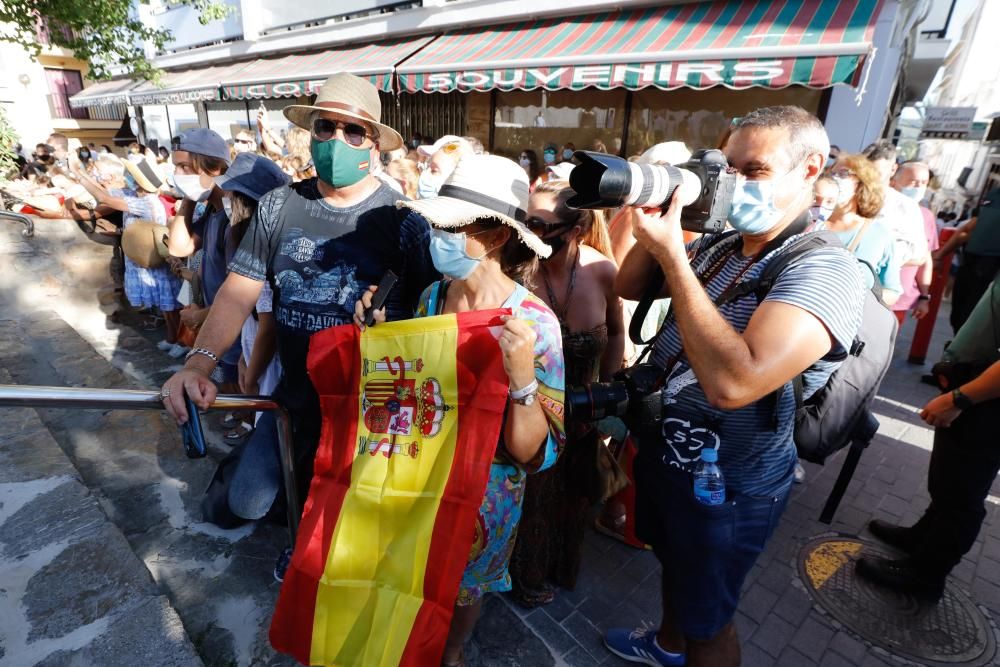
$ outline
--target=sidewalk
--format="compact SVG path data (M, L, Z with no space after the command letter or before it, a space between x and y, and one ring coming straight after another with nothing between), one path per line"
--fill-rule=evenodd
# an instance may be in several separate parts
M910 524L920 516L928 501L925 479L934 432L919 419L919 410L937 391L918 380L937 359L951 333L946 302L939 314L925 367L906 363L915 326L909 319L900 332L894 361L875 405L881 428L871 447L866 451L831 526L818 522L819 512L840 469L843 452L823 466L807 465L807 482L796 486L781 524L746 583L736 620L743 649L743 664L748 667L782 665L793 667L860 665L864 667L904 664L879 648L874 648L834 624L807 595L798 575L798 552L811 538L834 532L860 536L869 519L878 518ZM471 665L626 665L605 650L600 636L608 627L657 626L659 619L659 566L651 553L634 550L591 531L584 542L583 570L576 591L562 592L552 605L526 613L501 596L490 601L469 655ZM977 544L952 574L952 582L967 592L994 619L1000 618L1000 485L996 485L987 505L989 513ZM508 620L521 617L530 631L530 636Z

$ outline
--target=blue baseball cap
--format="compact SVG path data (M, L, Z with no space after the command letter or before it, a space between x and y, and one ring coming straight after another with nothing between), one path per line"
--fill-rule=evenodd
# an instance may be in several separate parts
M225 140L215 131L205 128L194 128L180 135L179 139L173 147L174 151L180 150L223 160L228 164L230 163L230 150Z
M279 166L269 159L253 153L245 152L236 156L231 165L225 174L215 177L215 183L223 190L239 192L257 201L266 193L276 188L286 185L290 182L289 176L282 171Z

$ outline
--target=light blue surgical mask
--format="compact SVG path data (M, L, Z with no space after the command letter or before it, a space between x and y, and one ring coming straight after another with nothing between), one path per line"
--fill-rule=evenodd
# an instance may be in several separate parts
M432 228L429 248L432 261L436 269L445 276L455 279L464 279L473 273L482 261L482 257L476 258L469 256L466 250L467 235L463 233L454 233Z
M768 180L741 180L737 183L733 196L733 203L728 218L730 225L740 233L754 235L765 233L775 227L780 221L785 212L775 207L773 199L774 181Z
M135 179L131 174L126 171L124 174L124 178L126 186L129 190L136 191L138 190L138 185Z
M923 200L924 196L926 193L926 187L921 187L916 186L912 187L905 187L900 190L900 193L918 203Z
M425 169L418 178L417 189L417 194L419 199L427 199L437 197L438 192L444 181L439 176L431 173L430 169Z

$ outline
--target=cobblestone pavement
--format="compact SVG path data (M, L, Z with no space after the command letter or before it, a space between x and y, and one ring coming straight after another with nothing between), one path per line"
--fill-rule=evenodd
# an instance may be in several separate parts
M916 324L908 320L900 332L895 358L875 405L881 428L874 442L865 452L832 524L827 527L817 519L840 468L843 452L821 466L807 464L807 482L796 486L780 526L746 582L736 619L746 667L785 665L792 667L858 665L869 667L900 664L895 658L839 628L815 606L798 578L798 557L801 547L812 538L832 531L871 538L863 529L872 517L910 524L918 518L928 503L925 479L934 432L919 419L918 412L937 390L918 381L938 357L951 333L946 302L939 315L925 366L906 363ZM530 662L517 663L506 660L494 637L489 649L472 656L474 665L540 664L601 665L629 664L607 653L600 636L608 627L659 625L659 566L651 553L634 550L590 530L585 541L581 578L575 591L561 593L551 605L525 614L505 598L498 598L488 610L492 613L515 613L545 645L547 655L536 654ZM996 621L1000 616L1000 485L996 483L987 504L988 516L975 547L953 572L951 581L966 591ZM520 640L518 628L511 642Z

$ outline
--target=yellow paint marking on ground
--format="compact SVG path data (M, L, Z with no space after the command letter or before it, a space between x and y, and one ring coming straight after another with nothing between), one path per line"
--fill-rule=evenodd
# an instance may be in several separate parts
M863 545L857 542L841 541L831 541L821 545L808 555L805 565L806 573L814 589L820 589L839 569L852 561L852 557L857 555L862 549Z

